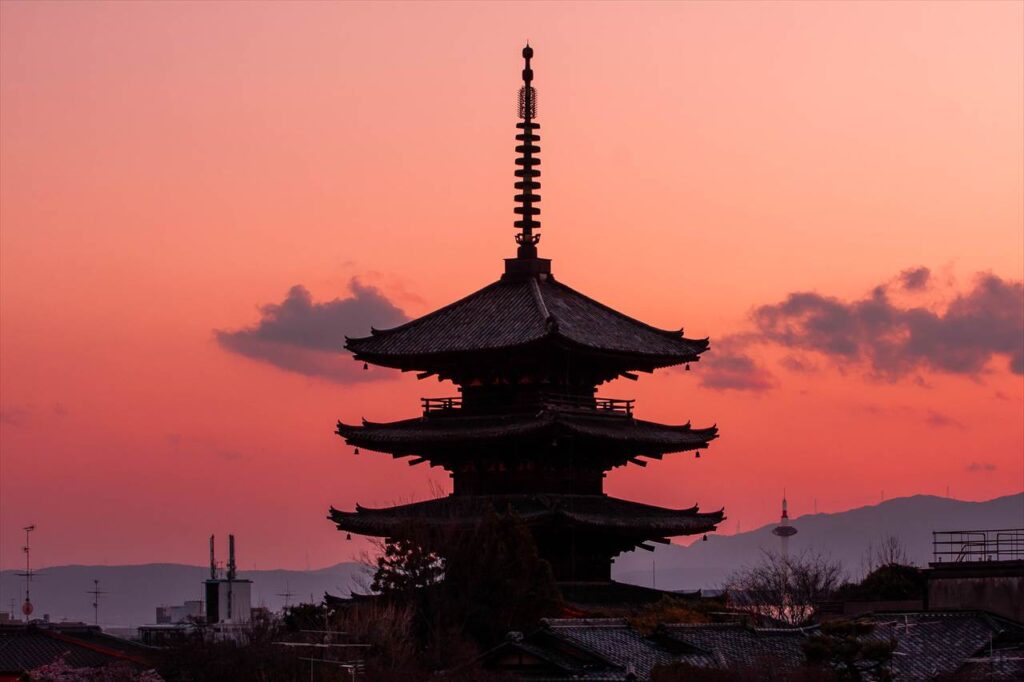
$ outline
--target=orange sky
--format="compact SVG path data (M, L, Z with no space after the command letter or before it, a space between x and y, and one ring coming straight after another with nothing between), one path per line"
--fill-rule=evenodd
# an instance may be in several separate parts
M426 499L446 475L369 454L355 457L332 432L335 419L398 419L417 413L419 395L447 395L453 388L373 369L366 382L346 383L300 374L226 350L215 331L249 328L294 285L304 285L318 302L347 297L354 277L415 317L493 281L511 254L515 100L524 39L534 44L544 176L541 255L553 258L556 277L593 297L653 324L712 338L712 353L689 374L675 370L602 389L605 395L637 398L640 417L721 427L722 437L699 462L686 455L609 474L609 493L657 504L727 509L726 533L773 520L785 485L795 514L838 510L922 491L981 500L1024 489L1024 382L1003 353L980 351L984 367L958 372L918 359L896 374L882 374L871 358L841 359L805 348L796 354L812 371L786 369L794 349L759 336L750 312L808 290L850 305L888 282L894 306L946 315L949 302L977 290L977 273L991 273L1012 290L1024 277L1024 4L1019 2L542 4L168 3L0 2L0 516L0 565L20 563L20 526L33 522L38 563L204 562L206 536L235 532L244 568L319 566L353 558L366 545L347 541L324 518L327 508ZM703 386L727 337L771 373L766 390L719 390ZM920 265L931 269L927 288L904 293L893 278ZM1010 307L981 314L1009 329L1012 346L1021 312Z

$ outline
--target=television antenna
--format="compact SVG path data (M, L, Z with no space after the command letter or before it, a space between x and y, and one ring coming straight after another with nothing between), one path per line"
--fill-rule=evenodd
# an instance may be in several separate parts
M276 594L276 596L284 597L284 608L287 609L290 605L290 600L292 596L295 596L294 593L290 592L290 587L287 582L285 592Z
M99 624L98 614L99 606L99 600L100 596L108 593L99 589L99 579L93 579L94 589L86 592L93 595L93 599L92 606L94 610L94 624L98 626Z
M23 527L26 539L23 548L26 564L25 571L17 574L19 576L25 578L25 598L21 609L27 623L34 609L30 596L30 586L34 573L31 568L30 557L30 533L35 530L35 524Z

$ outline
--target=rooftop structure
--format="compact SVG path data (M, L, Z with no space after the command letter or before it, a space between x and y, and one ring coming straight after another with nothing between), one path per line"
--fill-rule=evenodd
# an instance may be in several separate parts
M626 619L604 618L600 619L547 619L539 630L524 636L513 632L503 644L482 655L485 668L523 679L616 681L649 680L656 667L682 663L696 669L732 671L736 679L764 679L772 672L779 678L803 665L806 660L802 644L819 631L818 626L803 628L756 628L734 623L690 624L664 624L650 634L639 633ZM866 639L883 642L896 641L896 650L889 671L897 680L972 679L1019 679L1024 672L1024 626L986 613L965 611L925 612L908 611L867 614L859 620L875 626Z
M617 378L637 379L637 373L696 362L709 345L708 340L687 338L681 330L657 329L602 304L555 279L550 260L538 257L540 234L540 153L531 47L526 46L519 101L515 194L516 256L505 260L504 272L498 280L460 300L400 326L346 341L356 360L454 382L459 395L423 398L419 416L389 423L338 424L337 433L358 452L361 448L444 468L453 478L453 494L442 499L378 509L357 506L352 512L331 508L329 518L344 532L400 538L415 524L458 531L475 527L489 510L514 512L530 527L542 557L550 562L556 578L564 583L609 582L611 559L619 553L678 536L707 533L723 520L723 511L703 513L695 506L664 508L609 497L602 488L608 470L687 451L699 452L718 436L716 427L637 420L634 400L598 396L599 386Z

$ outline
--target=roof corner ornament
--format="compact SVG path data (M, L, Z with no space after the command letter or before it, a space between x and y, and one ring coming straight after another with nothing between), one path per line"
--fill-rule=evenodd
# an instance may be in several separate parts
M515 136L519 143L514 150L520 155L516 160L517 168L514 175L519 179L514 186L520 192L514 196L517 204L513 211L520 217L513 225L520 230L515 238L518 245L517 258L536 258L540 234L533 231L540 228L540 222L536 218L540 213L540 208L533 205L542 199L534 192L540 188L539 177L541 172L536 168L541 161L533 155L540 153L539 138L534 132L541 127L532 120L536 117L536 92L532 85L533 73L530 63L534 51L527 43L522 52L525 63L522 73L524 84L519 90L518 103L518 114L521 121L516 125L520 132Z

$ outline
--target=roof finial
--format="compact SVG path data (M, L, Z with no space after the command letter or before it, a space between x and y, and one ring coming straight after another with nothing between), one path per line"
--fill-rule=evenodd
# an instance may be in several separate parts
M533 76L530 61L533 56L533 48L527 43L522 52L525 63L522 75L524 83L519 92L519 118L523 119L517 125L521 132L515 136L520 143L514 150L521 155L515 160L518 167L514 174L521 180L515 183L515 188L520 191L515 197L517 205L513 211L521 217L513 225L521 231L515 236L518 246L517 257L522 258L536 258L540 235L533 232L540 227L540 222L534 218L540 213L540 209L533 205L542 198L533 192L541 187L536 180L541 174L537 167L541 161L533 156L541 151L537 143L540 138L534 133L540 126L532 121L536 115L536 92L532 85Z

